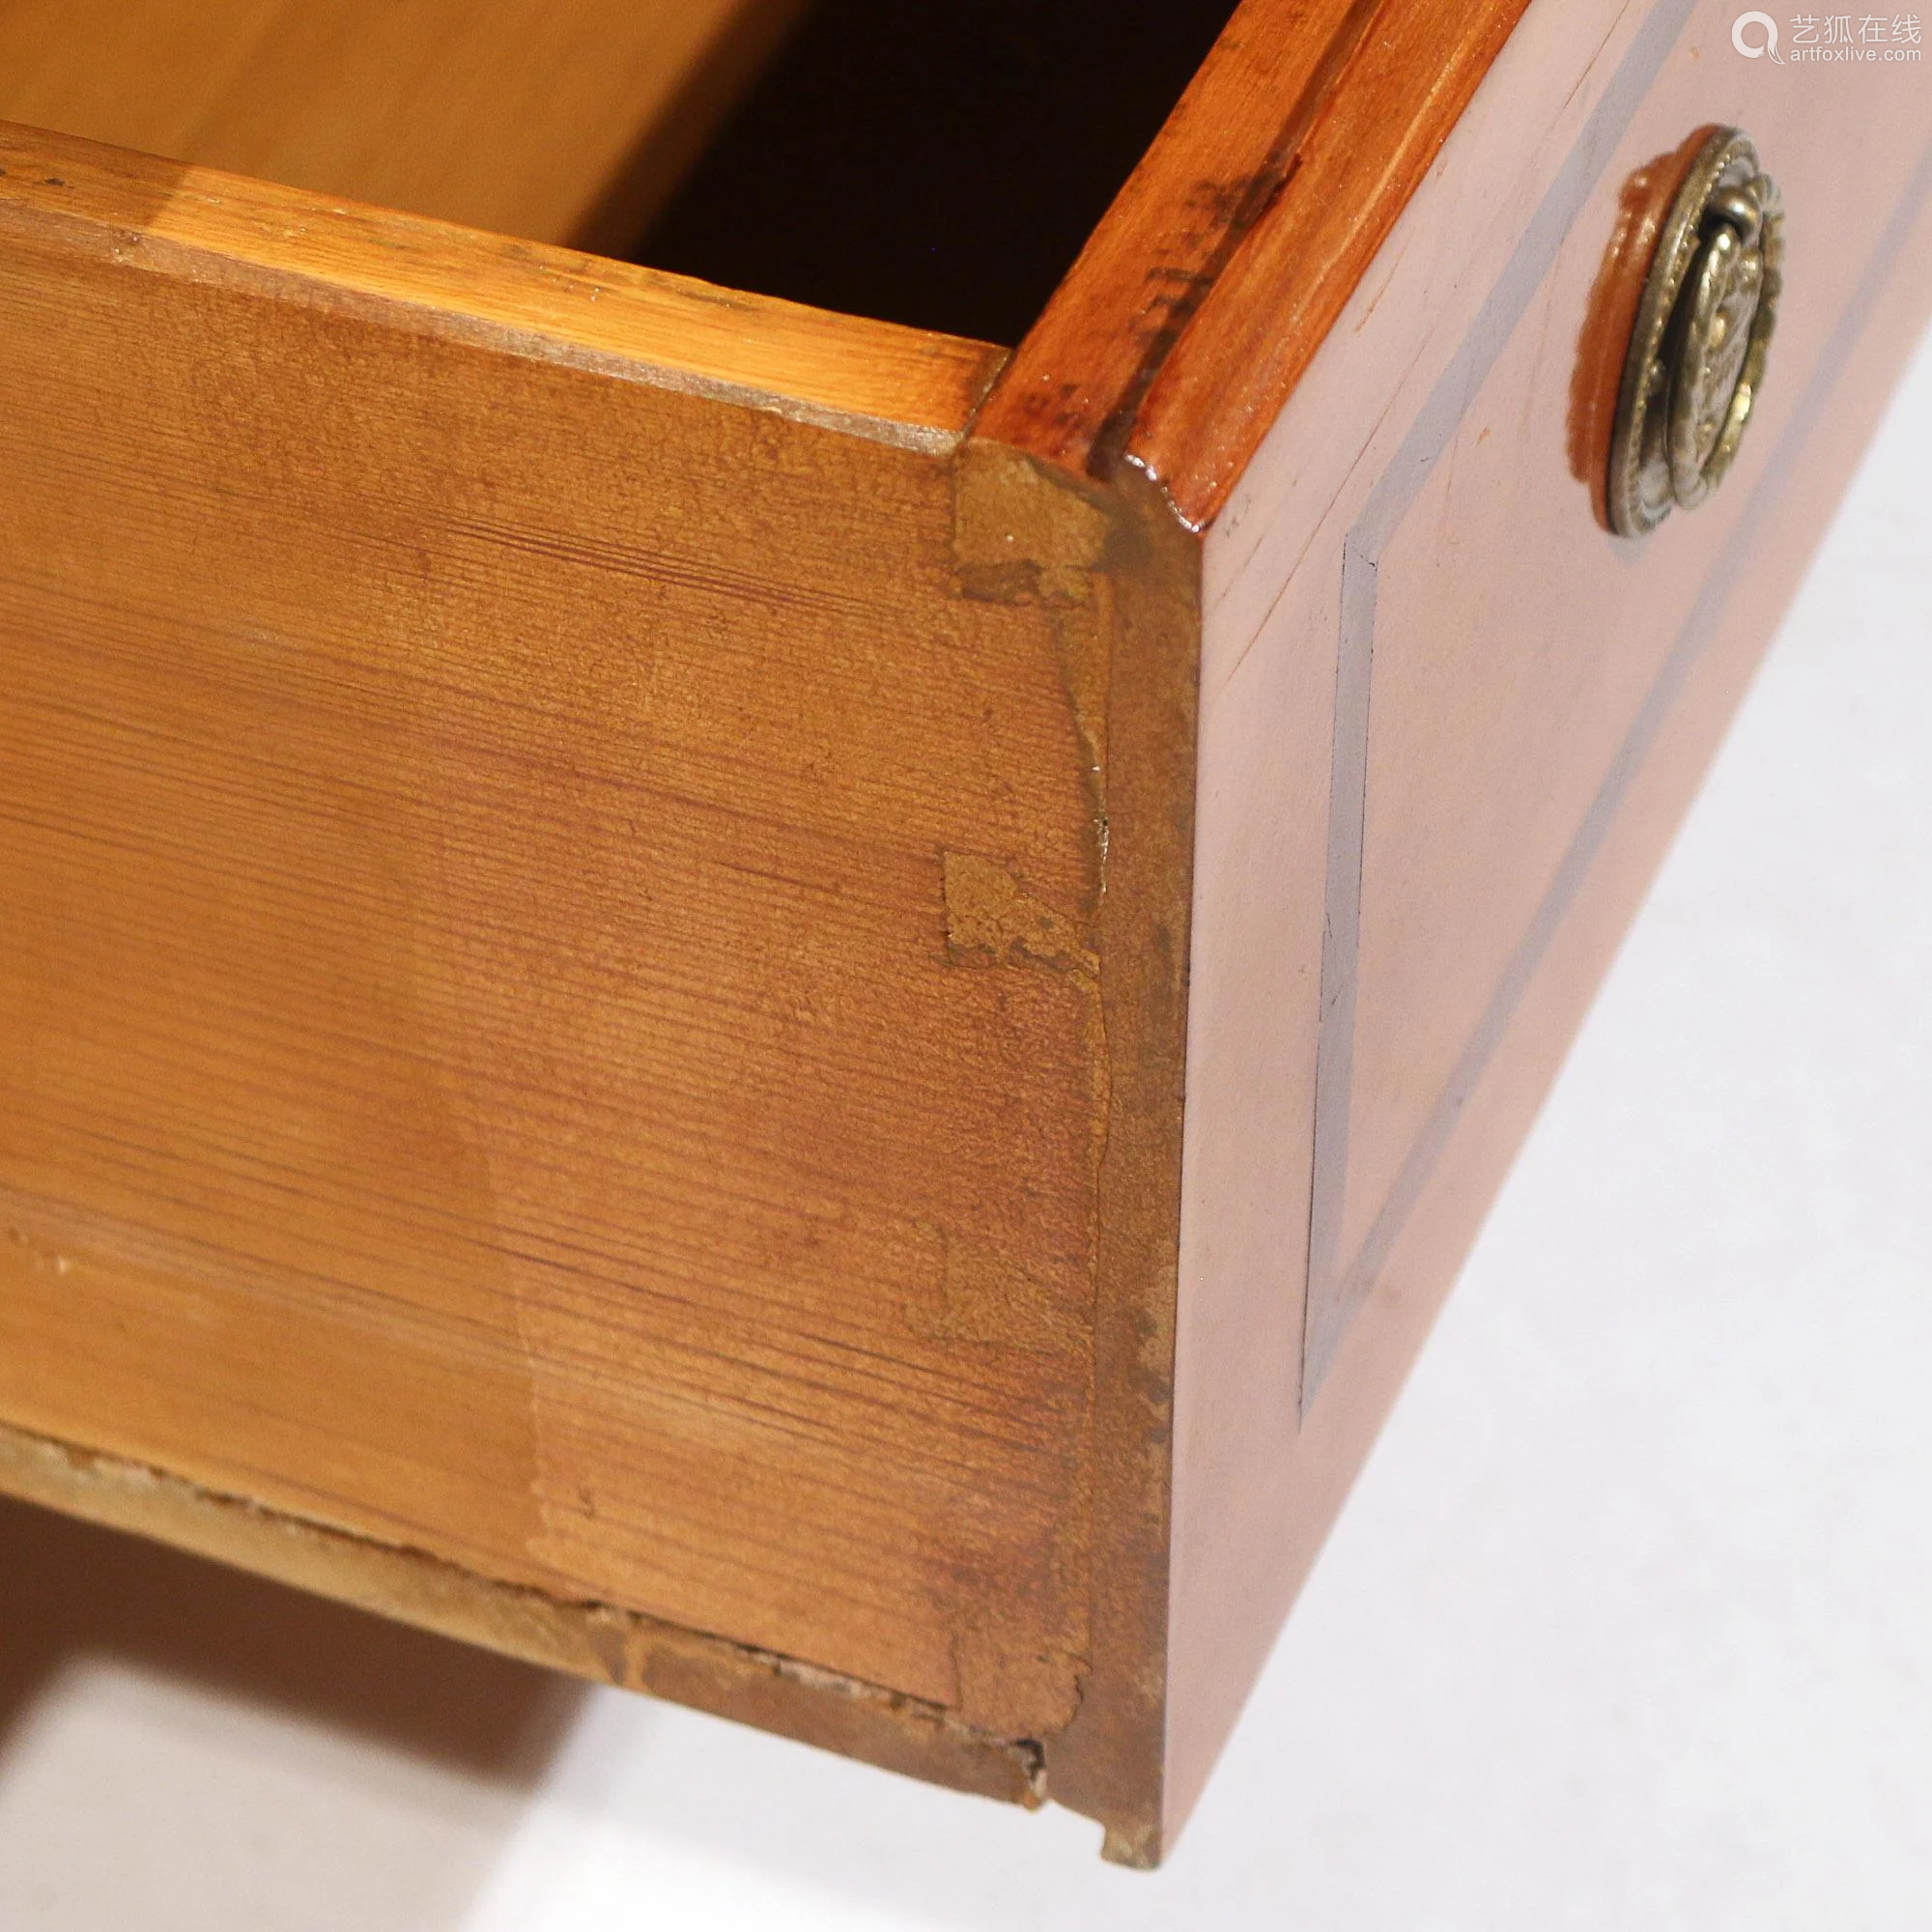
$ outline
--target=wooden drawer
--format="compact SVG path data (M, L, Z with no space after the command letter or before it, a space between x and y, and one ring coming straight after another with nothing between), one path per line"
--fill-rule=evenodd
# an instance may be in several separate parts
M1233 19L1018 349L722 288L597 254L639 231L795 10L717 0L413 9L13 5L0 6L1 112L0 169L0 1487L554 1665L690 1702L971 1790L1090 1812L1122 1861L1153 1862L1187 1813L1932 304L1923 66L1747 58L1713 0L1249 1ZM1732 474L1710 503L1630 539L1602 522L1623 347L1662 211L1711 125L1749 131L1788 211L1777 341Z

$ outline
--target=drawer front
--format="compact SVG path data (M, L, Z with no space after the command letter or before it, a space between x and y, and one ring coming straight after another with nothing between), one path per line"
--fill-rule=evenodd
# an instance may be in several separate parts
M1925 302L1931 77L1916 63L1776 68L1732 50L1729 7L1664 0L1619 10L1533 6L1208 535L1178 1404L1199 1404L1199 1432L1179 1431L1175 1668L1190 1681L1204 1652L1243 1641L1227 1608L1234 1549L1272 1548L1249 1642L1272 1628L1460 1259L1823 523ZM1683 171L1685 137L1715 122L1750 133L1787 206L1785 287L1762 398L1729 479L1706 505L1633 541L1602 522L1602 473L1647 208Z

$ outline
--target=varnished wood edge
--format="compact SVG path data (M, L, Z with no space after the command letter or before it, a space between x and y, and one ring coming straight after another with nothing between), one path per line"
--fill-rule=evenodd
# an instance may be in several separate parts
M1174 1356L1179 1265L1181 1140L1196 774L1202 551L1155 493L1130 474L1101 487L989 440L972 440L958 469L959 556L969 594L1036 606L1056 617L1068 699L1094 771L1099 893L1085 913L1098 965L1098 1154L1094 1173L1093 1433L1086 1462L1088 1651L1075 1716L1064 1730L1042 1741L1050 1797L1104 1824L1107 1859L1145 1869L1162 1858Z
M1525 9L1528 0L1246 0L988 398L978 432L1074 473L1104 478L1129 464L1154 482L1187 528L1204 530L1223 504Z
M799 1662L599 1603L571 1603L483 1577L420 1551L379 1543L198 1486L171 1474L0 1424L0 1492L104 1527L142 1536L292 1586L551 1669L664 1698L952 1788L1034 1807L1045 1797L1040 1747L1031 1741L1002 1739L964 1724L936 1706Z
M1006 355L992 346L715 287L687 277L142 155L0 122L0 245L34 243L94 255L125 268L239 289L292 304L352 313L374 323L592 371L937 455L955 448Z
M1198 542L1175 526L1166 503L1134 476L1116 484L1117 514L1107 562L1114 604L1105 771L1110 862L1101 923L1101 981L1110 1085L1107 1151L1100 1177L1094 1344L1097 1374L1094 1623L1096 1667L1081 1716L1049 1761L1059 1802L1089 1809L1108 1825L1104 1855L1114 1861L1151 1868L1164 1856L1171 1836L1166 1774L1173 1437L1183 1113L1197 780L1202 558Z
M1016 353L980 417L980 432L1078 475L1105 475L1154 376L1235 248L1281 189L1287 159L1378 0L1322 0L1297 7L1244 0Z

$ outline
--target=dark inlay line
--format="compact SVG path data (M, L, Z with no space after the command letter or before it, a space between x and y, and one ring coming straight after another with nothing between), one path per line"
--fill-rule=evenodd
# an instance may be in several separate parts
M1343 1327L1366 1297L1435 1166L1465 1105L1486 1069L1634 785L1672 707L1713 636L1723 605L1753 554L1753 534L1821 416L1835 383L1932 185L1932 148L1927 148L1818 360L1801 402L1768 459L1730 540L1683 626L1558 868L1347 1275L1336 1287L1340 1321L1320 1365L1324 1369ZM1304 1413L1321 1379L1319 1371L1302 1395Z
M1345 540L1337 658L1324 927L1318 1028L1315 1123L1301 1392L1305 1414L1399 1227L1397 1219L1371 1262L1377 1235L1346 1269L1340 1254L1348 1171L1377 591L1378 564L1556 259L1562 245L1681 34L1694 0L1666 0L1652 13L1628 48L1462 343L1434 386ZM1413 1150L1397 1183L1398 1194L1416 1158ZM1374 1228L1382 1229L1391 1205L1386 1203Z

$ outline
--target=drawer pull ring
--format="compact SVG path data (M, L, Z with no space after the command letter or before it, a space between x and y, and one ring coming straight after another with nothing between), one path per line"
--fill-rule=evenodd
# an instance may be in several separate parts
M1658 526L1674 507L1694 509L1709 497L1731 466L1761 384L1781 282L1783 211L1775 185L1761 170L1754 145L1736 128L1719 128L1701 147L1665 216L1643 287L1622 377L1609 458L1607 503L1612 527L1621 535L1639 536Z

